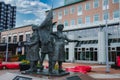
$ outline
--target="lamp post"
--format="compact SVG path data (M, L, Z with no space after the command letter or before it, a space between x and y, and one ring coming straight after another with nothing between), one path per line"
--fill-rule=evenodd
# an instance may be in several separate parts
M8 59L8 45L9 47L8 39L8 35L7 33L7 37L6 46L6 51L5 60L7 63ZM8 31L8 30L7 29L7 31Z
M106 37L105 42L106 42L105 46L106 50L105 48L106 56L106 72L109 73L110 71L109 67L109 63L108 50L108 17L106 17L105 20L105 31L106 31L105 35ZM105 4L105 11L107 14L108 9L107 11L107 1Z

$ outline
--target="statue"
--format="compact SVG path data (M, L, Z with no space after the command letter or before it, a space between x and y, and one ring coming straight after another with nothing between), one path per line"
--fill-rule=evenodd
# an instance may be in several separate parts
M26 58L26 59L30 61L30 68L24 72L27 73L31 73L37 71L37 66L36 68L38 60L40 60L39 53L39 40L38 35L37 26L33 25L32 27L33 33L31 39L30 37L30 42L23 43L26 45L26 51L27 49L26 53L27 51Z
M41 56L40 65L41 69L40 67L42 73L43 69L43 66L44 68L43 63L43 62L45 58L46 54L48 54L49 62L49 73L52 74L53 72L52 62L53 56L53 48L54 50L53 45L53 39L50 33L52 32L53 24L54 24L56 23L52 23L53 13L52 15L52 10L50 10L47 16L40 26L38 27L39 39L41 43Z
M63 24L59 24L57 27L57 32L56 33L52 33L52 35L53 35L55 40L53 41L55 41L54 44L54 48L55 48L54 52L53 61L53 68L55 65L56 61L58 61L58 65L59 67L58 72L60 73L65 72L62 68L62 64L65 60L65 49L64 51L65 47L65 40L68 42L76 42L79 40L72 40L68 39L66 35L64 35L62 31L64 27L64 25Z

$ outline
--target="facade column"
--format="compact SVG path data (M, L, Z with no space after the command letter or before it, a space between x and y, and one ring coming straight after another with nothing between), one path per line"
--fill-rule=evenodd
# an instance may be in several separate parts
M70 42L68 45L69 52L68 61L73 62L74 62L75 58L74 60L75 57L74 56L75 51L74 50L76 43L77 42ZM74 35L68 35L67 37L72 40L78 39L77 38L76 39Z
M105 64L106 62L106 57L105 48L106 50L105 43L105 32L104 31L100 31L99 33L98 31L98 60L99 64Z

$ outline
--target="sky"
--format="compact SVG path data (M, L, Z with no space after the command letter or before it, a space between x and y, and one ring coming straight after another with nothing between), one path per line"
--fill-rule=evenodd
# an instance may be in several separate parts
M16 19L16 26L14 27L19 27L31 24L35 24L40 25L43 20L44 20L46 16L45 15L45 11L51 9L52 5L53 2L53 6L54 8L64 5L64 0L0 0L1 3L1 1L6 3L7 4L11 4L13 6L17 6Z

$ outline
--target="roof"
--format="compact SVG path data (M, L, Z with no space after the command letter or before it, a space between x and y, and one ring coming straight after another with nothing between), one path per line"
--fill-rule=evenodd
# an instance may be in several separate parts
M80 1L79 1L72 3L61 6L53 9L54 10L61 8L72 5L78 3L85 1L86 0L82 0Z

